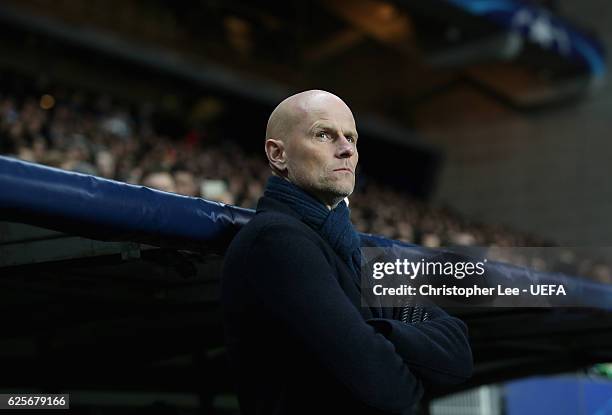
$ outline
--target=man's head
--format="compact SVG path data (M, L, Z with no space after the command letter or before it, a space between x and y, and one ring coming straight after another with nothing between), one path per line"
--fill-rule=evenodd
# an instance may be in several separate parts
M280 103L272 113L267 124L265 150L273 173L285 178L313 195L329 207L334 207L343 199L352 193L355 185L355 171L358 160L356 127L352 112L342 100L333 94L319 90L310 90L291 96Z

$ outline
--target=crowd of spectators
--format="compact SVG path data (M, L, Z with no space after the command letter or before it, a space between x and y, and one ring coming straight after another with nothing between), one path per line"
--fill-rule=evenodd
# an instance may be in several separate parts
M82 93L64 93L49 95L0 95L0 153L29 161L195 197L200 197L253 209L263 190L269 171L263 154L250 155L237 142L210 137L200 129L191 131L179 137L170 137L156 131L153 120L154 112L149 105L141 105L136 108L117 104L104 95L85 99ZM448 208L433 206L369 178L358 185L350 200L352 219L358 230L429 247L462 246L525 247L554 246L548 241L503 227L469 221ZM612 283L611 267L605 262L596 258L580 258L570 249L559 249L560 254L552 261L518 255L500 254L500 259L542 270L559 271L588 276L603 282ZM360 171L359 176L367 178L367 172Z

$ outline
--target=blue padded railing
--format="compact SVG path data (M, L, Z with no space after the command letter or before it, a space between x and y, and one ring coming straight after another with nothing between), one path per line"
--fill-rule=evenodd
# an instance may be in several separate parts
M193 197L183 196L125 183L40 165L7 157L0 156L0 220L25 223L93 239L108 241L133 241L158 246L222 254L233 237L243 225L247 223L255 212L251 210ZM612 286L593 282L564 275L539 272L530 269L497 262L489 261L487 265L487 277L491 279L490 283L515 284L519 282L567 284L579 298L578 303L586 306L612 308ZM408 258L412 260L450 258L455 254L444 250L427 248L368 234L361 234L362 247L388 247L396 258Z
M10 220L39 226L85 237L102 240L127 240L151 244L157 246L223 252L237 231L255 214L254 210L242 208L199 198L184 196L84 174L72 172L7 157L0 155L0 220ZM361 234L363 239L371 246L389 246L399 242L372 235Z

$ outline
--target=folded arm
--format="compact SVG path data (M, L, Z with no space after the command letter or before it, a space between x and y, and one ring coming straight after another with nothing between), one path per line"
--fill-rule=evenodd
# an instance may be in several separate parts
M444 385L460 383L466 380L471 376L473 369L473 358L468 339L468 332L465 323L458 319L449 315L437 306L425 307L431 319L417 323L405 323L399 320L382 318L370 319L366 321L395 345L397 352L418 377L427 382L436 385Z

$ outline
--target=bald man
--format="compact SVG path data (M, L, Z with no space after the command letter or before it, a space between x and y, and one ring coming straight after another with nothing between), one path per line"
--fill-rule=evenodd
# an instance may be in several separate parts
M312 90L293 95L281 102L270 116L266 130L265 149L272 174L258 203L256 216L236 235L227 251L223 271L221 300L227 346L242 414L411 414L426 387L461 382L471 375L472 359L465 324L439 309L429 310L431 320L410 325L395 319L393 310L376 307L361 307L361 262L360 239L350 221L346 198L353 192L358 155L358 134L352 112L340 98L326 91Z

